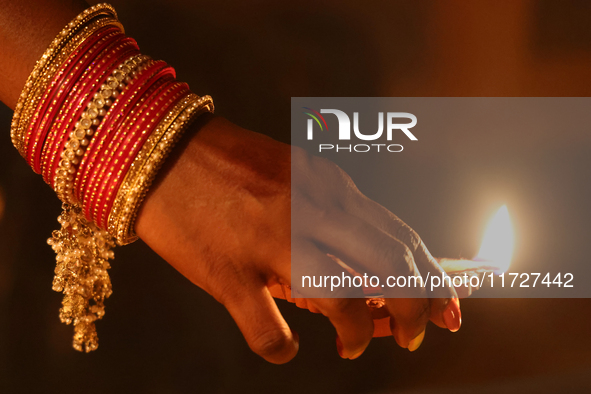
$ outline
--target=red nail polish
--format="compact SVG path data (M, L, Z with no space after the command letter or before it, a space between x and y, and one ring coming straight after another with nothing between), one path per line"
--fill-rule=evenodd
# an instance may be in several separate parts
M459 303L459 299L455 298L452 298L446 307L443 313L443 319L447 327L451 332L455 332L459 330L461 326L461 312Z
M343 345L339 337L337 335L336 341L336 345L338 353L341 358L345 358L343 355Z

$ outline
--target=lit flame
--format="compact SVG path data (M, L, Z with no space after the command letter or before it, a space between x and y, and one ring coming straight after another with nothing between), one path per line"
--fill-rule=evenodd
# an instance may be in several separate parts
M485 233L480 250L476 258L478 260L485 261L492 266L498 268L499 273L507 271L510 265L514 246L514 234L508 211L505 204L497 212L490 222Z

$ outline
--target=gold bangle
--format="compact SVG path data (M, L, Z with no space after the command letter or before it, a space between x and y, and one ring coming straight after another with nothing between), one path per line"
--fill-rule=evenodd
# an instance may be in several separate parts
M56 58L63 59L68 57L69 53L64 56L64 49L72 40L77 35L80 30L86 26L94 19L101 16L109 17L117 22L117 15L113 7L107 4L103 3L94 6L84 11L75 18L59 33L46 50L40 59L36 63L31 73L28 78L16 104L11 126L11 137L13 144L19 151L24 156L22 139L24 131L24 127L29 124L31 107L35 108L40 96L35 94L38 89L36 89L40 82L45 79L49 80L47 72L54 65ZM123 32L122 24L118 25Z
M15 133L20 144L17 148L22 156L26 158L26 148L29 136L26 132L31 121L35 115L35 111L38 107L41 99L51 80L60 67L77 47L89 38L99 29L108 25L112 25L122 29L121 24L116 20L110 17L106 17L97 20L84 27L82 30L75 35L41 74L30 90L30 97L23 107L20 116L19 130Z
M175 144L180 138L191 122L204 112L214 112L213 101L210 96L200 97L191 93L178 103L160 123L146 142L132 164L116 196L114 205L109 217L108 231L117 241L120 246L136 241L137 237L133 228L140 207L154 178Z
M197 95L190 93L172 108L166 116L161 121L149 137L132 163L116 196L111 213L109 215L109 221L108 229L109 233L117 239L120 246L134 242L137 238L135 234L124 231L126 220L133 220L133 207L131 203L134 201L135 197L132 192L135 181L144 167L154 149L167 130L188 104L197 99Z
M49 79L46 81L41 81L40 85L36 87L36 92L34 96L40 99L35 108L30 108L29 111L35 111L25 125L24 133L26 133L22 139L23 147L23 154L26 154L29 159L36 157L38 151L41 158L41 163L45 163L49 159L48 155L53 154L52 148L55 140L58 136L55 132L55 129L51 123L47 127L47 133L44 138L39 136L32 142L31 124L35 122L38 117L42 117L45 115L39 111L45 104L45 100L49 100L48 104L52 106L53 97L48 97L45 93L47 89L51 89L57 78L65 78L62 83L66 82L73 76L63 73L63 68L67 61L67 58L60 59L56 57L56 61L48 72ZM63 51L63 56L68 55L68 57L87 39L86 34L94 34L98 29L112 24L106 18L92 23L98 23L94 25L87 26L87 31L83 34L81 33L73 39ZM64 108L63 105L58 114L54 118L52 122L60 124L63 118L62 116ZM49 178L47 180L50 185ZM41 124L35 127L40 127ZM78 67L78 65L73 66Z

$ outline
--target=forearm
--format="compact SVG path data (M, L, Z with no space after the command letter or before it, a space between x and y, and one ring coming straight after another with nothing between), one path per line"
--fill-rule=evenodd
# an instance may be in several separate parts
M23 1L7 0L0 0L0 100L13 109L29 75L35 63L41 56L53 39L67 23L88 6L84 0L27 0Z

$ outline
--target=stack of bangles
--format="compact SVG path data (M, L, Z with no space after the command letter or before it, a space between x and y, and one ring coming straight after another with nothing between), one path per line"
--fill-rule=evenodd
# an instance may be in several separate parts
M134 222L147 190L166 157L191 122L201 114L215 110L211 97L193 95L186 83L176 81L174 69L165 63L140 54L136 41L126 36L113 7L107 4L98 4L86 10L69 23L52 42L32 71L17 103L11 128L12 142L36 173L41 174L63 202L63 212L58 219L62 229L54 231L48 242L57 254L53 290L64 293L60 321L74 326L74 349L88 352L99 346L94 322L104 316L104 301L113 292L107 271L115 244L124 245L138 239L134 232Z

